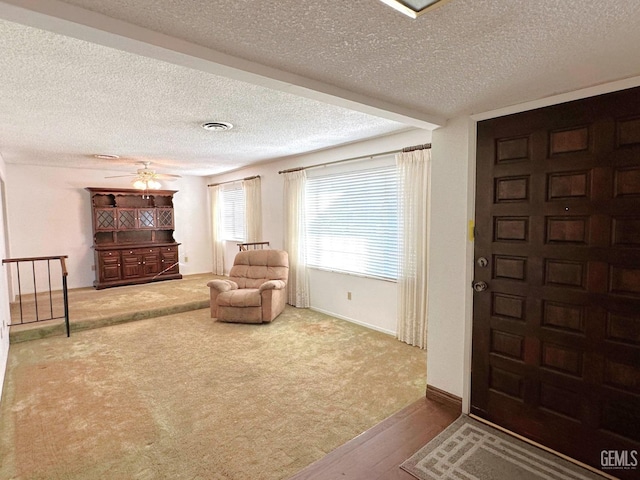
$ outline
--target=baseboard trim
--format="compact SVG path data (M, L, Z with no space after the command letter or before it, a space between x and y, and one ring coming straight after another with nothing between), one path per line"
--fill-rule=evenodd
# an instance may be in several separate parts
M341 319L361 326L387 334L393 336L397 335L395 331L390 330L360 321L332 312L326 310L311 306L310 309L311 310Z
M457 410L462 411L462 398L440 389L431 385L427 385L426 392L426 398L427 398L436 402L450 406L457 409Z

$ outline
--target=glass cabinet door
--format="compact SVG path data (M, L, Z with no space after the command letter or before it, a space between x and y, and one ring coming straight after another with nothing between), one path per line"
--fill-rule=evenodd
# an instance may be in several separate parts
M114 208L96 208L94 212L95 216L95 231L112 231L116 229L116 217Z
M137 209L138 228L143 229L151 229L156 227L155 208L150 208L148 209Z
M136 221L136 209L130 208L118 208L118 230L124 230L135 229L137 228Z
M173 208L157 208L157 224L158 228L170 229L174 229L174 219Z

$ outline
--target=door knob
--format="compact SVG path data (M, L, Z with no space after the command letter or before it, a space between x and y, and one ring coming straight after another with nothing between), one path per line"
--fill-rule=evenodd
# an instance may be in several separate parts
M472 285L474 291L479 292L485 291L488 287L488 285L486 282L482 281L477 281L479 282L474 282Z

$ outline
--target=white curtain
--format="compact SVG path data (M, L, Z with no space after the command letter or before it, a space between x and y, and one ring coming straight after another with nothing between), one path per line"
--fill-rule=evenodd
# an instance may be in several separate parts
M262 212L261 189L261 184L260 177L242 181L245 198L246 231L247 237L246 241L249 243L262 241Z
M289 257L288 303L298 308L306 308L310 307L309 282L306 264L306 229L305 202L306 174L304 170L284 174L284 194L285 234L284 245Z
M222 214L221 201L222 189L219 185L210 188L211 201L212 227L213 268L212 270L215 275L224 275L224 243L222 237Z
M431 158L430 148L396 154L399 183L399 234L400 242L398 284L398 316L397 339L426 350L427 340L427 297L428 239L429 235L428 224L429 177Z

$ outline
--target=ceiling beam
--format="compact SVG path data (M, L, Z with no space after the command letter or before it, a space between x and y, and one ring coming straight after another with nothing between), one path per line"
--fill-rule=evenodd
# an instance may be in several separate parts
M443 117L407 108L301 76L222 53L211 49L56 0L5 0L0 2L0 18L25 25L170 63L261 86L405 124L409 126L431 130L445 125L446 121Z

